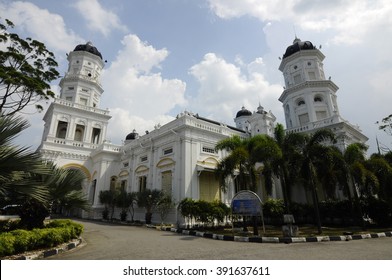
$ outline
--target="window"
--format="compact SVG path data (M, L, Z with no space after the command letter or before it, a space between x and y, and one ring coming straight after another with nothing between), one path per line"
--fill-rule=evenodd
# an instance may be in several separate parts
M322 102L323 101L322 97L318 96L317 95L314 99L314 102Z
M306 124L309 123L309 117L308 113L304 113L306 114L299 115L299 119L300 123L301 126Z
M321 120L327 118L327 112L325 111L316 111L316 114L317 120Z
M66 97L66 101L68 101L72 102L72 97Z
M146 190L147 182L147 176L140 176L139 179L139 192L142 192Z
M68 90L74 90L74 88L75 87L72 86L68 87Z
M83 141L84 133L84 126L82 125L77 124L76 126L74 140L77 141Z
M163 155L168 155L173 153L173 148L171 147L169 148L167 148L163 150Z
M92 182L89 194L89 201L92 205L94 203L94 199L96 190L96 185L97 181L95 178Z
M309 80L316 80L316 76L315 72L308 72L309 78Z
M296 74L294 77L294 83L297 84L302 82L301 75L300 74Z
M217 200L220 200L220 195L219 180L218 180L213 172L206 172L202 171L199 177L199 196L200 200L204 200L210 202Z
M120 190L123 191L125 191L127 187L127 180L121 180L120 186Z
M124 169L125 168L129 166L129 162L124 162L123 165Z
M58 124L56 135L57 138L60 138L65 139L66 138L67 130L68 123L63 121L59 121Z
M87 98L80 98L80 104L85 105L87 105Z
M203 146L202 149L203 152L207 153L216 154L216 153L215 149L211 147Z
M110 182L110 191L115 191L116 187L116 177L112 176L114 177L111 177Z
M91 143L96 144L98 144L100 140L100 134L101 130L98 128L93 128L91 140Z
M140 157L140 162L146 162L148 159L147 155L143 156Z
M162 175L162 183L161 190L165 193L171 195L172 191L172 172L170 171L166 171L161 173Z
M305 105L305 101L302 99L301 99L297 101L297 106Z

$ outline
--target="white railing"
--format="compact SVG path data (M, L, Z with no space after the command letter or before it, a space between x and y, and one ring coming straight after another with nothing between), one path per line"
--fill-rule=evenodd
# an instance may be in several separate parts
M305 125L286 130L286 133L299 133L308 131L324 127L332 124L341 122L342 120L337 116L332 116L334 117L327 118L319 121L308 123Z
M69 107L76 108L92 112L97 113L104 115L108 115L110 111L101 109L95 107L91 107L86 105L78 104L73 102L58 98L55 98L54 103Z
M80 148L91 149L99 151L103 151L120 152L121 146L119 145L112 144L107 142L100 144L96 144L78 141L60 138L52 137L47 137L47 142L64 145L67 146L71 146L76 148Z

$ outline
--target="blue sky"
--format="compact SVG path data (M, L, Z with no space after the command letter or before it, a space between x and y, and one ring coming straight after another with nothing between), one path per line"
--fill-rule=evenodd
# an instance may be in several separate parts
M283 77L278 69L279 59L296 36L303 40L309 40L317 46L322 45L321 51L327 56L324 62L325 73L339 86L338 100L341 116L353 124L358 125L369 138L370 153L376 151L376 135L381 143L391 148L392 138L376 128L375 122L392 113L392 54L392 2L388 0L262 0L83 0L53 1L49 0L17 1L0 0L0 15L13 21L19 34L25 37L32 37L45 43L47 47L55 53L60 72L64 73L67 67L66 54L79 44L92 41L107 61L102 80L105 91L99 107L109 109L113 117L108 128L107 138L116 144L120 144L127 134L135 128L139 132L153 129L154 125L168 122L184 109L232 125L235 114L243 106L252 111L256 109L259 103L267 110L271 110L279 122L284 123L282 106L278 99L283 90ZM43 129L43 113L26 115L33 125L16 141L22 145L38 147ZM52 86L58 92L58 80Z

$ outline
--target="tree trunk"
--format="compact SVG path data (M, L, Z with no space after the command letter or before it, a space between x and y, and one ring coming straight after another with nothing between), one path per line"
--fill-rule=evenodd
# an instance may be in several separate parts
M147 224L151 224L152 218L152 213L150 212L146 212L145 215L145 223Z

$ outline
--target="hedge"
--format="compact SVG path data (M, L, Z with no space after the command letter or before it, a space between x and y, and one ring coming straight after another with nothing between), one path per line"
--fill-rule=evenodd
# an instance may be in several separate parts
M22 253L28 251L53 247L79 237L83 231L83 226L69 220L54 220L48 224L45 228L41 229L26 230L22 229L13 230L9 232L1 233L0 236L0 257Z

